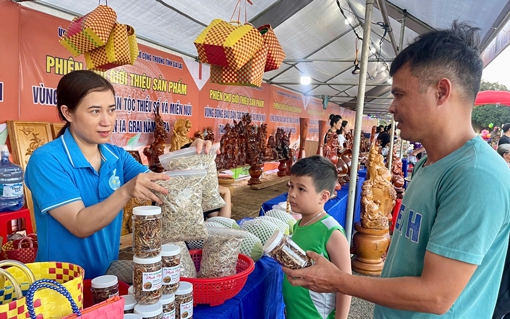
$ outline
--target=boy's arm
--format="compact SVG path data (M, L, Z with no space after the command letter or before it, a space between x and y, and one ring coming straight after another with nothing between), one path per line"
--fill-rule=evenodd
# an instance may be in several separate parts
M349 245L345 236L339 231L333 231L326 245L326 249L330 258L331 262L342 271L351 274L351 265L350 252ZM336 312L335 319L347 319L350 307L351 301L351 296L342 294L340 293L336 293Z

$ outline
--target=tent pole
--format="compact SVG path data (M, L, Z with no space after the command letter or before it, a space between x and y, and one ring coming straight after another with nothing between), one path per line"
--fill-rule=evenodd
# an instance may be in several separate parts
M399 51L401 51L403 46L404 36L405 31L406 19L407 11L404 11L401 23L401 30L400 34L399 47L398 46ZM400 144L400 157L401 159L404 157L402 153L403 149L404 142L401 137Z
M366 0L365 15L363 31L363 40L361 54L359 80L356 109L356 113L354 131L354 140L352 152L352 156L350 178L348 193L348 201L346 219L345 223L347 239L350 245L351 242L354 210L354 205L356 200L357 178L357 170L358 166L362 123L366 84L366 78L368 63L372 13L374 4L374 0Z

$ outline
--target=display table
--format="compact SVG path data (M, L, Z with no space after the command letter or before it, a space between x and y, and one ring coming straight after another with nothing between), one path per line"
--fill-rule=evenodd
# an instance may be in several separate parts
M345 228L346 220L346 215L348 199L348 194L349 184L345 184L337 193L337 197L331 199L325 204L324 208L329 215L333 217L337 221ZM361 203L360 203L361 187L366 178L359 176L356 189L356 199L354 209L353 223L354 223L360 220ZM259 212L259 216L264 215L266 211L268 211L272 209L274 205L277 205L281 202L286 202L287 198L287 193L284 193L270 200L263 203Z
M255 269L248 277L247 281L241 292L231 299L226 301L223 305L212 307L205 305L199 305L194 308L193 319L256 319L265 318L284 319L284 307L282 289L283 272L280 267L275 261L268 257L264 257L255 263Z

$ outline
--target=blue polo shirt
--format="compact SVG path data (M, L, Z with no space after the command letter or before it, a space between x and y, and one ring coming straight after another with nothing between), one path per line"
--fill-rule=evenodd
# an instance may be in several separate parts
M122 148L109 144L99 144L102 160L101 167L99 173L94 169L84 156L70 132L67 130L61 137L36 149L29 159L25 174L25 183L32 193L39 245L37 261L59 261L77 264L85 268L85 278L93 278L104 274L112 261L118 259L123 214L121 210L115 219L107 226L87 238L77 238L47 212L53 209L77 201L82 201L86 207L94 205L106 199L117 189L140 173L146 172L147 168L140 164Z

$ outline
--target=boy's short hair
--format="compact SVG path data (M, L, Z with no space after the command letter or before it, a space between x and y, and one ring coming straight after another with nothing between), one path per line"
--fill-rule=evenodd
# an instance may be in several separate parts
M332 195L336 186L338 175L335 167L331 161L325 157L318 155L314 155L312 156L303 158L297 161L291 168L291 175L300 177L303 176L310 176L312 179L317 193L327 189Z

